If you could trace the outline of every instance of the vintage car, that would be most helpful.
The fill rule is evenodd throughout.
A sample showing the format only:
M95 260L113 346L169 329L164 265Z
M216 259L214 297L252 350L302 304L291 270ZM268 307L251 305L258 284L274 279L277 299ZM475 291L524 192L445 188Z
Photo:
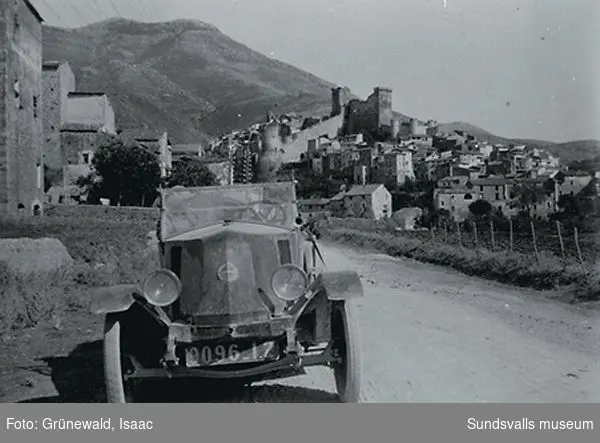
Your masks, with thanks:
M145 277L142 284L100 288L92 301L91 312L105 316L104 351L104 372L108 402L135 401L135 385L142 381L183 378L217 379L240 388L253 382L303 375L307 366L328 366L333 370L338 397L343 402L359 402L361 359L359 328L352 300L363 295L363 288L357 273L349 271L327 271L313 236L305 231L297 210L294 183L267 183L223 187L173 188L161 191L161 210L156 247L161 267Z

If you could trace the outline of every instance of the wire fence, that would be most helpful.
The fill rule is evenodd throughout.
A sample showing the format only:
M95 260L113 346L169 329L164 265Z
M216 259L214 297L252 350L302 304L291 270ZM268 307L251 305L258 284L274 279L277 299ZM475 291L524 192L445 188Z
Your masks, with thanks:
M532 260L539 260L544 256L551 255L570 263L574 261L587 268L600 258L600 232L583 232L574 226L567 226L559 222L507 221L501 224L492 220L482 221L469 221L458 223L454 221L440 221L430 229L416 230L396 230L397 224L390 221L378 221L346 218L344 219L329 219L328 226L337 228L357 229L365 232L387 232L399 236L440 244L452 245L460 248L476 250L487 250L500 253L531 255Z

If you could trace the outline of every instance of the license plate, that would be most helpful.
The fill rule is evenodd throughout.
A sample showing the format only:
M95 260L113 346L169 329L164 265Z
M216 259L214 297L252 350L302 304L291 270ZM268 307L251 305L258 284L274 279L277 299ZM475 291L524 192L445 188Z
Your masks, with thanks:
M276 346L276 342L263 342L261 343L253 342L250 344L227 343L221 344L193 345L186 348L185 352L186 366L191 367L212 366L234 364L264 361L275 356Z

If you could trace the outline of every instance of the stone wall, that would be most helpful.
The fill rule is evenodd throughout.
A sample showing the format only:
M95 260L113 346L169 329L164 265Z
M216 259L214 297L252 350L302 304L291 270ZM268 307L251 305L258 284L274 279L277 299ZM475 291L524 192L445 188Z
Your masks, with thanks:
M42 82L41 76L42 60L42 29L39 17L30 4L22 0L0 0L0 55L2 93L4 102L0 118L0 213L15 214L20 208L26 214L33 214L35 208L42 210L43 194L43 173Z
M45 208L45 215L57 217L76 218L81 218L122 222L123 221L137 223L157 223L160 212L158 208L126 207L107 206L97 205L74 205L52 204L47 204Z
M334 137L338 135L338 131L342 128L343 122L343 115L337 115L319 123L296 134L296 138L289 141L282 146L284 150L283 157L283 162L287 163L299 161L300 155L306 152L308 147L308 141L319 137L326 134L330 137Z

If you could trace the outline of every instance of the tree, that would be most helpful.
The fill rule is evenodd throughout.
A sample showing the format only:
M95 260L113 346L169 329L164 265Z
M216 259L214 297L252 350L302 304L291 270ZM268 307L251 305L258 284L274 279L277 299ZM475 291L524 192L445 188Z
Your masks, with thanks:
M113 205L130 206L145 206L147 202L151 203L156 195L161 182L160 169L156 155L137 145L125 145L122 140L114 138L98 148L92 159L92 174L88 177L80 179L78 184L87 189L88 193L100 197L109 198Z
M544 184L528 182L522 182L513 186L511 193L512 200L510 204L512 207L525 208L525 212L531 216L534 206L543 203L547 200L548 190Z
M469 205L469 211L477 218L481 219L485 217L489 216L493 209L492 205L488 201L481 199L475 201Z
M48 165L44 164L44 192L48 192L51 187L62 182L63 176L61 169L49 167Z
M217 179L214 173L203 164L197 160L188 158L184 158L177 162L176 162L172 172L167 181L167 186L170 187L176 186L193 187L212 186L217 185Z

